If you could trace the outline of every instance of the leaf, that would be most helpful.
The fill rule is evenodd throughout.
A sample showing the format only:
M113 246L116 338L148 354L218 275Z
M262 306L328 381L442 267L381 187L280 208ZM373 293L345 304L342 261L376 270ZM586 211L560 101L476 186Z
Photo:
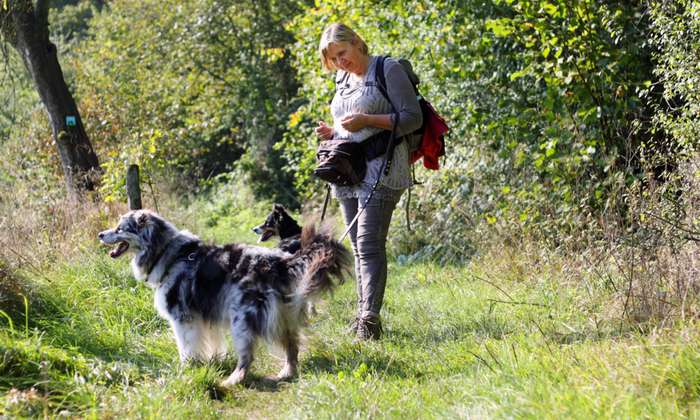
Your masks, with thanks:
M545 12L548 14L552 16L558 16L558 10L556 6L550 3L546 3L543 7Z
M537 169L541 169L544 164L545 157L542 155L540 155L534 162L534 164Z
M510 75L510 80L513 81L525 76L528 74L528 68L526 68L515 72Z
M513 31L513 29L510 25L505 22L510 21L507 19L490 19L486 21L485 26L487 30L491 30L495 36L500 37L506 37L510 35Z

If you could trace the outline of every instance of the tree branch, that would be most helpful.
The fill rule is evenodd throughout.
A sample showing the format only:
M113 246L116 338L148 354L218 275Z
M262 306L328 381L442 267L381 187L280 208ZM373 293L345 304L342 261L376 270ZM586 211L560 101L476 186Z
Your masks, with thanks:
M549 308L549 305L534 302L516 301L509 301L494 299L485 299L488 301L492 303L492 304L499 303L518 305L524 305L537 306L542 307Z
M670 220L659 215L653 213L649 211L644 211L643 213L648 215L656 219L669 225L674 228L679 230L692 236L692 237L688 239L695 240L695 235L699 235L700 232L687 228L680 223Z

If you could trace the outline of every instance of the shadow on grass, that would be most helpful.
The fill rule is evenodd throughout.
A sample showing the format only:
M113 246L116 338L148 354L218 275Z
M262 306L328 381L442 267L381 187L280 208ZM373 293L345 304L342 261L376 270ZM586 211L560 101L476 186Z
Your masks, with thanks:
M293 382L297 380L284 380L282 381L268 377L253 374L249 374L243 382L237 386L256 391L261 392L275 393L280 391L280 386L286 383ZM209 384L207 389L209 398L219 401L223 401L227 395L235 394L235 388L233 389L225 388L219 385L219 381Z
M372 352L368 353L352 352L342 352L334 354L328 354L328 351L321 354L313 354L302 363L301 369L306 372L317 373L327 373L336 374L340 372L360 372L365 371L399 378L416 377L420 375L415 372L410 370L403 362L397 360L390 355L384 352Z
M296 379L282 381L271 377L255 375L253 374L245 381L244 386L247 388L252 389L257 391L268 392L279 392L281 384L296 381Z
M485 339L506 340L510 335L523 333L527 334L544 335L548 341L561 345L568 345L586 342L595 342L622 337L632 334L646 334L638 325L622 322L611 322L594 327L586 326L577 330L568 330L561 327L561 323L554 319L548 314L543 314L539 317L533 317L522 319L505 317L485 312L476 317L460 323L457 319L433 324L428 323L420 328L413 325L400 324L387 329L385 338L399 344L409 343L413 346L433 346L437 344L468 339L480 341Z
M622 322L617 325L610 325L598 329L590 328L586 328L579 331L560 331L554 327L545 327L540 331L540 335L544 334L548 341L562 346L573 345L588 342L593 342L593 343L617 339L630 336L645 335L650 332L642 329L637 325Z

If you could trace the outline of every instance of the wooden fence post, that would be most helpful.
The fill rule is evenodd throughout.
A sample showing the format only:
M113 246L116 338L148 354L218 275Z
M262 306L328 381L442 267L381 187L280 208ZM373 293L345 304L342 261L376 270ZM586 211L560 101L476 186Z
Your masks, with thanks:
M139 178L139 168L137 164L133 164L128 167L126 181L126 185L128 200L129 210L137 210L142 208L141 195L140 185Z

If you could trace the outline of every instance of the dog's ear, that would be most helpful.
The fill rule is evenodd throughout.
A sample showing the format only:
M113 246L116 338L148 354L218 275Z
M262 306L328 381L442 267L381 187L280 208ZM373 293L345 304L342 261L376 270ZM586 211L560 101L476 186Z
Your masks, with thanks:
M273 211L284 211L284 207L281 204L275 203L273 205Z
M141 228L145 227L146 224L148 219L148 213L144 212L140 212L137 218L137 224L139 228Z

